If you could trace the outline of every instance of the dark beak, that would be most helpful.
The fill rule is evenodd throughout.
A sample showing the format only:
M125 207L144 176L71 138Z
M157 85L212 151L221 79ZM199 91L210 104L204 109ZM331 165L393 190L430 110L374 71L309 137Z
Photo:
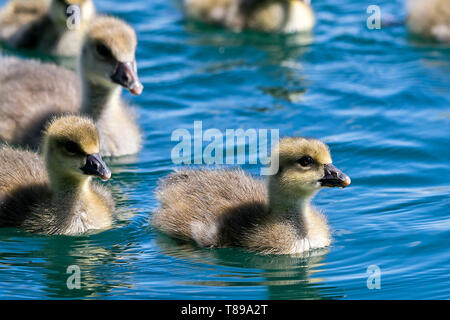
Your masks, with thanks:
M348 176L331 164L328 164L324 166L324 173L325 173L324 177L320 180L319 181L323 187L340 187L344 188L351 184L351 180Z
M99 154L92 154L87 156L86 163L82 168L80 168L83 173L87 175L95 176L100 178L103 180L109 180L111 177L111 172L110 170L102 159Z
M111 77L112 81L122 86L128 90L134 95L140 95L143 90L143 86L139 79L138 75L134 67L134 62L127 62L125 63L119 62L116 67L115 71Z

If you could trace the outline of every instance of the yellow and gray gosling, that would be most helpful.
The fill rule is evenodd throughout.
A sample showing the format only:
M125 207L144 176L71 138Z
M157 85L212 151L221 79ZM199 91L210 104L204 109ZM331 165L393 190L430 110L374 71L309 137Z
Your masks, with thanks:
M265 32L288 33L311 31L315 23L314 13L310 5L310 1L294 0L184 0L184 6L187 16L203 22L221 25L236 31L240 31L244 29L251 29Z
M0 41L3 41L9 38L17 32L21 28L43 17L48 11L52 0L10 0L5 6L0 9Z
M412 33L446 43L450 43L450 0L410 0L407 20L407 24Z
M78 75L61 67L29 60L14 58L0 57L0 117L0 140L13 144L37 149L40 145L42 130L53 116L68 113L80 113L93 118L99 131L101 152L105 156L123 156L137 153L141 147L141 135L133 113L121 97L122 88L128 89L132 94L139 95L143 88L138 76L135 55L137 43L135 30L120 19L99 16L92 22L86 37L80 58Z
M331 245L331 238L326 218L318 211L311 206L311 200L320 189L326 187L347 187L351 182L350 178L332 165L332 161L328 147L318 140L301 138L286 138L281 140L278 146L272 153L272 162L279 158L279 172L268 179L267 183L253 178L240 170L184 170L175 172L160 182L157 192L160 208L153 214L152 221L154 226L172 237L187 241L193 241L203 247L241 247L264 254L297 254Z
M114 207L114 202L108 190L92 181L92 177L98 177L104 180L110 179L111 173L99 154L99 141L97 131L93 122L89 119L76 116L65 116L51 122L44 135L43 159L36 153L12 148L8 146L0 146L0 227L17 227L29 232L54 235L77 235L88 231L105 229L111 226Z
M95 18L96 12L94 4L92 0L36 0L32 1L28 0L11 0L0 13L0 41L5 42L9 46L18 49L34 50L48 54L58 56L78 56L83 42L83 38L84 34L87 30L89 23ZM79 11L75 11L73 6L77 6ZM79 13L78 18L74 15Z

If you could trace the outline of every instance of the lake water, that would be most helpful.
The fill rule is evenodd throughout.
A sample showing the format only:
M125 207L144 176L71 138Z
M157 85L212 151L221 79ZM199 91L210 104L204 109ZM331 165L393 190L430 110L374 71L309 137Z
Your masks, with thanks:
M119 16L135 27L140 41L137 55L140 75L146 89L140 97L125 96L136 108L145 139L144 149L138 156L109 162L113 171L113 180L109 183L117 200L120 217L113 229L97 234L74 237L49 237L32 235L12 229L0 229L0 298L9 299L45 298L136 299L450 299L450 254L448 248L450 236L449 194L450 190L450 47L411 37L403 25L370 31L365 26L366 8L373 2L349 0L336 1L328 0L312 1L318 20L313 37L268 35L249 32L238 34L184 20L175 0L96 1L100 11ZM178 243L154 230L149 224L149 218L157 206L153 192L158 179L172 171L171 149L177 144L171 140L171 133L180 127L192 131L196 120L203 120L203 129L278 128L282 136L301 135L321 138L330 145L335 165L352 177L352 186L343 190L322 190L315 199L315 205L326 213L333 231L333 245L326 250L305 257L261 256L238 249L205 249ZM383 15L391 19L402 19L405 15L402 0L379 0ZM81 272L81 289L68 290L66 283L68 266L79 265ZM378 266L381 278L380 289L368 289L368 266ZM260 165L246 165L246 170L258 175Z

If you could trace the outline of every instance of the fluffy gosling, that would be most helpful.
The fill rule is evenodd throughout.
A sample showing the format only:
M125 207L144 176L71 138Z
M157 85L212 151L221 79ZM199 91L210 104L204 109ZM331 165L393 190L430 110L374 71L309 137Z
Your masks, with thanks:
M48 12L51 2L51 0L10 0L5 6L0 9L0 40L3 41L10 37L22 27L33 22L42 17Z
M92 0L41 0L37 1L11 0L0 14L0 41L5 42L8 46L19 49L35 50L44 53L57 56L78 56L83 40L83 35L86 31L90 22L94 19L96 13L94 4ZM74 11L74 5L77 6L79 11ZM79 13L78 18L74 15Z
M53 116L68 113L81 113L93 118L99 131L101 152L105 156L123 156L137 153L141 147L141 135L133 113L121 97L122 88L128 89L132 94L139 95L144 90L138 76L135 55L137 41L134 29L121 20L110 17L98 17L91 25L84 43L80 59L78 75L61 67L30 60L26 61L15 58L0 58L0 84L0 119L0 140L35 149L40 146L42 130Z
M44 137L43 160L38 154L28 151L19 150L6 146L0 148L0 209L0 227L17 227L29 232L53 235L77 235L90 230L106 229L111 226L114 203L109 191L92 181L92 177L98 177L104 180L110 179L111 173L99 154L99 141L96 127L90 119L73 116L66 116L53 121L45 132Z
M203 22L221 25L236 31L240 31L244 29L249 29L266 32L289 33L310 31L313 29L315 22L314 14L309 1L295 0L184 0L184 6L187 16Z
M446 43L450 43L450 0L410 0L409 5L409 13L407 19L407 24L412 33Z
M175 238L194 242L203 247L241 247L264 254L298 254L314 249L322 248L330 245L331 239L328 225L325 217L311 206L311 199L322 187L346 187L351 183L350 178L332 165L332 161L328 147L318 140L299 138L284 138L272 154L272 162L279 158L279 170L277 174L269 177L267 184L246 174L241 170L186 170L175 172L160 182L157 192L160 208L153 214L152 221L155 227Z

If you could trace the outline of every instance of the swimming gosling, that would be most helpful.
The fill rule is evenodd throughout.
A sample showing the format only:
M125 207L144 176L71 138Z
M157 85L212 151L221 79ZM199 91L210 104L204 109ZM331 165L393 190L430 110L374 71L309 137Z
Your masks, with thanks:
M20 28L37 20L45 15L48 11L52 0L11 0L0 9L0 41L7 39L17 32Z
M0 12L0 41L2 41L12 48L21 49L33 50L55 56L78 56L82 45L84 35L90 22L94 19L96 12L94 4L92 0L52 0L51 2L42 0L32 2L20 0L13 0Z
M272 162L279 160L279 170L275 175L269 176L267 184L246 174L241 170L184 170L173 173L161 181L157 190L157 196L161 207L153 214L152 221L154 226L172 237L188 241L193 241L203 247L241 247L264 254L297 254L331 245L331 238L326 218L318 211L311 206L311 199L323 187L347 187L351 182L350 178L332 165L332 161L328 147L318 140L301 138L284 138L272 153Z
M407 20L407 24L412 33L446 43L450 43L450 0L410 0L409 5L409 10Z
M203 22L221 25L236 31L241 31L244 29L251 29L265 32L284 33L304 32L312 30L315 24L314 13L310 5L310 1L294 0L184 0L184 6L187 16Z
M109 192L103 187L93 182L91 177L98 177L104 180L110 180L111 173L99 154L99 141L97 131L93 122L88 119L75 116L67 116L52 121L45 133L44 137L43 160L37 153L15 149L8 146L0 146L0 223L0 227L17 227L29 232L53 235L77 235L88 231L105 229L111 226L114 207L114 202Z
M80 113L94 119L99 132L102 156L123 156L137 153L141 147L141 134L134 115L126 103L121 97L122 88L126 88L134 95L141 94L143 87L138 76L135 55L137 43L135 30L120 19L99 16L91 25L84 42L78 70L78 75L61 67L30 60L23 60L16 58L0 58L0 120L0 140L13 144L37 149L40 145L42 131L49 119L55 116L68 113Z

